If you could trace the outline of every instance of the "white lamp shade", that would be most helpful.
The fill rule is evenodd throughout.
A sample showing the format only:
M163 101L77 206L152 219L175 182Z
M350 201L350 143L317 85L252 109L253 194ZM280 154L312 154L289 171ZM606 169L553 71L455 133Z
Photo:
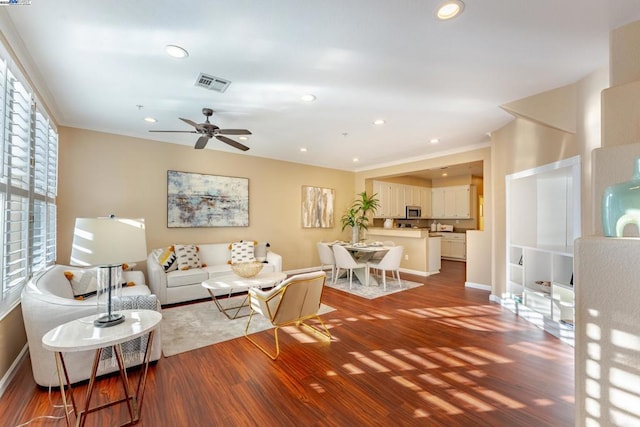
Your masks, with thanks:
M100 218L77 218L76 220L70 261L71 265L82 266L113 265L144 260L147 255L144 219L131 219L112 217L104 217Z

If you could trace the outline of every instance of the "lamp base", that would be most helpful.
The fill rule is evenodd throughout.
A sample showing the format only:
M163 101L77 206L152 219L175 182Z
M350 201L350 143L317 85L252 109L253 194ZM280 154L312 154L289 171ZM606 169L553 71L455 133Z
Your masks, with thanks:
M94 326L97 327L102 328L114 326L124 322L126 317L121 313L110 313L112 314L107 314L100 317L94 320Z

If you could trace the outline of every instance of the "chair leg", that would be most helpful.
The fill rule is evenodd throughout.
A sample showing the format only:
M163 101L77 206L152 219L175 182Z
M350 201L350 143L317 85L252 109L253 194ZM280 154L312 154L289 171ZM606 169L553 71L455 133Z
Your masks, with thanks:
M386 270L381 270L382 275L383 287L383 291L386 292Z
M337 283L337 279L340 274L340 268L338 267L336 267L336 273L333 278L333 284L335 285Z
M351 269L348 270L349 280L349 288L351 291L352 283L352 278L353 270Z
M399 287L402 287L402 282L400 276L400 272L398 269L395 273L397 277Z
M275 360L279 355L280 350L279 345L278 334L279 326L275 326L274 334L276 351L274 354L271 353L251 338L248 333L249 327L253 316L255 312L252 310L249 316L245 330L244 334L247 339L273 360Z

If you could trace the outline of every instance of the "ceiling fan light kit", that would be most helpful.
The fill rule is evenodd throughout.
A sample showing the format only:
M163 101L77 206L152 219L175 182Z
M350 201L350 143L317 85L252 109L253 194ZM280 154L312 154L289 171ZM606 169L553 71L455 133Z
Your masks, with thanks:
M193 133L201 135L196 142L194 149L203 149L207 144L210 139L214 137L219 140L233 147L242 151L246 151L250 148L224 135L251 135L251 131L244 129L221 129L217 126L210 123L209 118L213 115L214 111L209 108L203 108L202 112L206 119L204 123L197 123L189 119L178 118L196 129L192 131L164 130L150 130L149 132L191 133Z

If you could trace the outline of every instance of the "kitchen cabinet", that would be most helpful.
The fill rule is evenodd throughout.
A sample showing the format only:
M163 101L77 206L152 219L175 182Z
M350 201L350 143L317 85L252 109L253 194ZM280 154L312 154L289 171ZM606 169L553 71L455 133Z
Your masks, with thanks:
M476 190L474 185L465 185L461 186L454 186L433 188L431 192L431 202L432 212L431 217L435 219L469 219L474 217L475 213L475 204Z
M377 194L379 201L379 208L376 210L375 217L380 218L401 218L405 216L404 187L400 184L378 181L373 181L373 192Z
M431 205L429 189L426 187L413 186L387 182L381 181L373 181L373 192L378 194L380 205L375 214L375 218L405 218L405 206L420 206L422 209L421 218L428 218L431 210Z
M507 298L514 302L517 313L529 319L537 319L536 324L569 344L573 344L574 304L573 263L573 241L580 236L580 166L579 155L562 161L506 176L507 231Z
M441 233L442 237L441 242L441 254L442 258L457 260L466 260L466 233L446 233Z

